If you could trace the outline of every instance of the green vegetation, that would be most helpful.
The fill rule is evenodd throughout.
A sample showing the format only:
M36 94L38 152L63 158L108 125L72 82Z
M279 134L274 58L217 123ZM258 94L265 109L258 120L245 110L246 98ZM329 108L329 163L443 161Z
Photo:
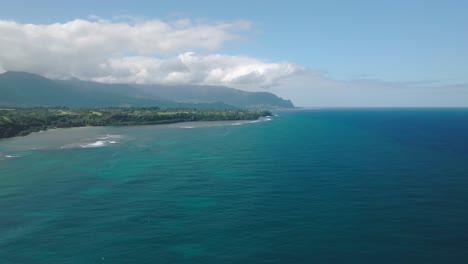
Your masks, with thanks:
M241 108L256 109L267 109L290 108L295 108L291 101L283 99L271 93L265 92L249 92L221 86L180 85L167 86L161 85L135 85L136 90L142 91L146 94L155 96L159 98L164 98L171 101L189 103L203 103L220 101L226 104L236 106Z
M257 109L295 108L291 102L280 98L273 94L264 92L250 92L219 86L175 85L146 85L124 84L110 84L73 80L54 80L33 74L22 72L7 72L0 75L0 107L10 108L15 107L52 107L59 106L92 108L97 107L148 107L157 106L161 108L229 109L237 109L242 108Z
M162 110L157 107L145 108L110 108L74 109L63 107L46 108L42 107L26 108L0 109L0 138L4 138L16 136L23 136L35 132L52 128L61 128L91 126L117 126L162 124L191 121L211 121L234 120L254 120L266 116L270 116L272 112L266 111L228 110L206 110L184 109L170 109Z

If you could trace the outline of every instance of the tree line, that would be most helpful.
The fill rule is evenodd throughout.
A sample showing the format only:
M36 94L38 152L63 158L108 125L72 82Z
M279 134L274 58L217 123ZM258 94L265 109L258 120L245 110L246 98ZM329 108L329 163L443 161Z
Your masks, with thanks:
M261 117L271 116L271 112L266 110L262 111L238 110L210 110L188 109L166 109L162 110L157 107L141 108L88 108L72 109L65 107L55 107L51 108L41 107L34 107L32 108L18 108L0 109L0 138L4 138L27 135L31 133L52 128L61 128L91 126L114 126L145 125L162 124L192 121L216 121L239 120L255 120Z

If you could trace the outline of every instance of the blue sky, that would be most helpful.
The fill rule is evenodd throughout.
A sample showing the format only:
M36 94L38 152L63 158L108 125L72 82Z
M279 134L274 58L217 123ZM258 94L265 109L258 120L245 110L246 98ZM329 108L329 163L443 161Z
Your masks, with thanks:
M156 18L166 21L182 19L205 19L211 21L233 21L241 19L253 23L249 29L241 33L242 38L235 41L228 41L216 49L216 53L253 57L266 62L286 62L317 72L324 78L329 78L337 82L350 81L365 79L370 81L385 82L384 86L401 83L410 85L414 82L423 83L428 86L461 85L468 83L468 1L418 1L254 1L91 1L87 0L75 1L18 1L1 3L0 19L24 23L40 24L63 23L79 18L87 19L91 14L107 19L123 16L142 17L150 19ZM460 96L466 96L464 89ZM320 92L315 91L315 95L320 96ZM416 105L424 103L420 100Z

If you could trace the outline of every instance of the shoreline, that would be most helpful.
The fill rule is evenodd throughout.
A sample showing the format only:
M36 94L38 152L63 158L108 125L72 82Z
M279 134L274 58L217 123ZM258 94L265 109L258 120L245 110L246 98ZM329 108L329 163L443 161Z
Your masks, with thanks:
M272 117L262 117L256 120L205 121L181 122L175 123L154 125L116 126L88 126L64 128L53 128L30 133L28 136L20 136L0 139L0 145L5 147L0 152L0 161L20 158L32 155L30 151L47 150L91 149L123 144L127 142L135 140L132 133L155 133L184 133L176 131L188 131L185 133L194 133L186 130L194 129L198 131L202 130L204 132L194 132L197 133L212 133L207 131L214 129L225 135L229 134L232 129L236 126L247 126L259 123L267 123L273 119ZM260 126L254 126L253 129L258 129Z
M15 138L28 136L32 134L45 132L50 131L63 130L67 129L88 128L113 127L117 128L128 127L158 126L172 127L170 125L181 124L187 123L187 126L173 127L176 128L182 128L188 129L192 128L228 125L235 126L248 123L255 122L260 122L264 119L271 120L272 115L265 116L261 116L255 119L236 119L214 120L166 120L157 122L133 123L116 124L104 125L88 125L80 126L58 127L53 127L42 129L35 131L29 131L28 133L24 133L7 137L0 137L0 141ZM202 123L210 123L214 125L196 125Z

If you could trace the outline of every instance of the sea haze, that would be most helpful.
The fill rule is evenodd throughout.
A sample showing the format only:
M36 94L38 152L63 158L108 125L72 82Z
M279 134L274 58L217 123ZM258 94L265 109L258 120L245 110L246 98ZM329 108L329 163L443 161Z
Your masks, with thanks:
M304 111L277 111L272 119L258 122L184 123L165 126L113 127L59 129L0 141L0 263L13 263L253 263L467 263L468 256L468 109L317 109Z

